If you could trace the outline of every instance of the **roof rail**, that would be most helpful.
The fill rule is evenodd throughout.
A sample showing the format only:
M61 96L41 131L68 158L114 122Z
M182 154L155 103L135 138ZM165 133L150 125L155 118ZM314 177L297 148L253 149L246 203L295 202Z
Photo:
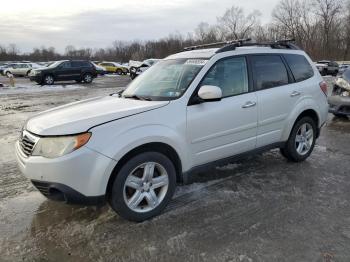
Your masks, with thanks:
M270 47L276 49L289 49L300 50L300 49L296 44L292 43L290 43L295 41L295 39L285 39L281 40L266 42L237 42L231 43L217 50L216 53L218 53L235 50L237 47L246 46L259 46Z
M245 39L241 39L226 41L221 42L217 42L206 44L192 46L186 47L183 49L186 51L211 47L215 47L226 46L236 44L240 44L240 45L244 43L245 42L251 41L251 38L247 38Z

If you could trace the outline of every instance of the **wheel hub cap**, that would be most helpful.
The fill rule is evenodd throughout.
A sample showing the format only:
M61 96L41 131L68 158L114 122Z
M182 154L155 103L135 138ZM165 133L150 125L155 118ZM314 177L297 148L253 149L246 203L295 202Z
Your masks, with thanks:
M147 212L152 210L158 206L163 200L168 190L169 179L167 173L165 169L161 164L153 162L148 162L140 165L133 170L128 176L125 182L124 186L123 195L125 203L131 210L139 213L143 212Z
M308 123L303 123L299 128L296 135L295 142L296 152L297 150L298 154L303 155L307 154L310 150L313 144L314 136L313 130L312 126Z

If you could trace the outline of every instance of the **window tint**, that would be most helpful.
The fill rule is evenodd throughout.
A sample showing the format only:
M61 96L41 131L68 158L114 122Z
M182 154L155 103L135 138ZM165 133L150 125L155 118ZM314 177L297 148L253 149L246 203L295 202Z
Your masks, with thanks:
M222 91L222 97L226 97L240 94L248 92L248 77L246 59L243 57L235 57L233 58L225 59L217 62L210 70L202 81L201 86L206 85L212 85L220 87Z
M252 65L254 73L255 81L255 85L258 90L266 89L283 85L288 84L288 75L287 70L280 56L278 55L265 55L261 56L252 56Z
M82 66L82 63L79 61L72 61L71 64L72 67L77 68Z
M284 56L291 70L294 77L297 82L305 80L312 77L314 74L313 70L311 66L305 57L301 55L288 54L284 55Z
M71 68L71 62L65 61L67 62L63 62L61 65L61 68L66 68L64 69Z

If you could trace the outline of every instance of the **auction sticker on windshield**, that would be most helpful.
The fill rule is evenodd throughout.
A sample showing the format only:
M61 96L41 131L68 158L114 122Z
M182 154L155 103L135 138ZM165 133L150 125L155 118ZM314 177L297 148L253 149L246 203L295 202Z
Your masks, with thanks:
M188 59L185 63L185 65L193 65L204 66L208 60L200 59Z

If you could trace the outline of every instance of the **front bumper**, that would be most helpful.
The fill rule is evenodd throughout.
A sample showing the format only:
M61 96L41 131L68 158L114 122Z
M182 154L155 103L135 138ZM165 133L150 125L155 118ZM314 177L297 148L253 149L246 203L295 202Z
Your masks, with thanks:
M31 156L27 157L23 154L18 141L16 142L15 151L19 168L24 175L31 180L34 186L44 195L50 199L64 201L67 203L89 205L98 205L103 203L105 199L106 190L109 178L116 163L115 161L85 146L71 153L61 157L50 159L39 156Z
M36 75L30 75L29 77L30 81L34 81L38 83L41 83L42 81L42 75L40 74Z
M343 97L338 95L336 96L332 96L328 98L329 108L329 112L334 114L345 115L350 115L350 97Z

